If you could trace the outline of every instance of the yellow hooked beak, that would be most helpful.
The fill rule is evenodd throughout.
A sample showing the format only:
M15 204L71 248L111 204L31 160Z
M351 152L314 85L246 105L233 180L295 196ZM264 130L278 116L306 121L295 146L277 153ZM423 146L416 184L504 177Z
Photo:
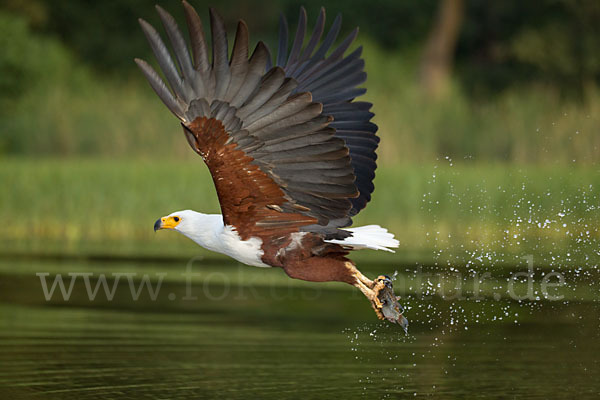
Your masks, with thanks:
M168 217L163 217L157 220L154 225L154 231L156 231L162 229L173 229L181 222L181 218L177 216L166 216Z

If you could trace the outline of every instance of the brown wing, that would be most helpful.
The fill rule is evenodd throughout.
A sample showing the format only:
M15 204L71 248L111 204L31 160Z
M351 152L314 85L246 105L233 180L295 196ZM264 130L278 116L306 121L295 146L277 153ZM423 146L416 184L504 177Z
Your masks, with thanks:
M254 236L262 237L295 232L302 226L313 224L317 222L316 218L306 216L299 213L282 212L282 208L287 201L283 190L265 173L254 163L254 159L239 149L237 144L232 142L221 121L214 118L198 117L188 126L184 125L184 130L190 144L198 154L202 156L210 171L214 182L223 214L225 224L235 226L243 241Z
M205 159L215 182L225 222L234 225L242 237L248 237L267 228L273 236L280 232L300 229L322 233L329 237L343 237L349 234L337 228L350 225L351 200L359 195L348 147L343 139L335 136L336 130L329 126L334 118L323 114L323 104L314 102L311 92L298 92L298 82L287 75L282 67L266 68L270 55L261 41L248 60L248 35L245 23L239 22L232 54L229 60L226 34L222 19L211 9L212 63L208 63L208 52L200 19L193 8L184 2L186 16L191 38L192 58L174 19L158 6L158 11L173 48L173 59L157 32L145 20L140 22L167 81L169 88L149 64L141 60L136 60L153 88L166 105L182 122L190 145Z

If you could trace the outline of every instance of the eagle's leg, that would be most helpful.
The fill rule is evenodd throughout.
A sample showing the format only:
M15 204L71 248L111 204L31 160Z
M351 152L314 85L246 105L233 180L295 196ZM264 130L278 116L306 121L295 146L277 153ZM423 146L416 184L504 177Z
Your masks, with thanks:
M355 280L353 285L359 289L369 300L378 318L382 320L386 319L392 322L400 324L406 330L408 326L408 320L402 314L404 311L403 307L398 303L398 298L394 295L391 279L386 276L380 275L375 280L371 280L365 276L357 269L353 263L347 261L346 266Z
M348 283L358 288L369 300L378 318L399 324L406 330L408 323L407 319L402 315L403 309L394 293L391 279L385 276L379 276L375 280L371 280L362 274L350 260L338 256L328 257L313 256L305 258L273 258L271 265L281 266L287 275L291 278L314 282L328 282L335 281Z
M384 320L385 318L381 310L383 306L377 295L377 292L364 283L362 280L357 277L356 282L354 285L369 299L374 310L376 314L379 319Z

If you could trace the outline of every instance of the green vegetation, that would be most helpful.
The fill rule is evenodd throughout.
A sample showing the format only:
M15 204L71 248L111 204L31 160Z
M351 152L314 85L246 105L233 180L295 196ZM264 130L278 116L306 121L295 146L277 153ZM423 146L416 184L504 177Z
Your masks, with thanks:
M369 78L366 98L374 104L375 120L380 128L379 132L384 144L380 149L383 162L421 162L439 157L449 157L456 160L497 161L521 164L590 164L596 162L600 153L600 92L596 86L589 86L583 103L563 99L555 88L538 85L526 85L499 93L496 97L479 101L472 101L458 85L454 85L447 96L437 101L432 101L422 96L412 77L416 76L415 62L403 55L390 55L371 43L365 43L365 56Z
M428 166L397 165L381 167L376 180L377 190L369 207L356 218L355 224L380 224L394 232L402 244L397 256L368 252L365 256L387 262L447 262L454 265L522 263L522 257L528 254L536 255L538 264L550 265L597 262L600 236L600 221L597 206L600 195L600 176L596 168L531 167L526 169L514 167L465 164L453 166L445 162ZM10 189L0 192L0 241L2 252L35 252L82 253L188 257L194 254L214 255L203 251L181 235L152 232L153 222L159 217L178 210L191 209L209 213L220 211L209 173L198 158L192 161L139 160L133 161L101 159L40 160L8 159L0 165L0 180Z
M579 97L563 97L563 88L547 81L533 80L495 92L493 96L474 96L457 75L448 94L436 102L424 97L415 78L418 74L419 52L407 46L397 50L383 47L369 37L369 30L364 28L359 38L364 48L368 78L366 99L373 102L383 144L380 150L382 164L414 162L435 162L436 157L525 164L594 164L600 153L600 91L594 79L586 79ZM142 35L132 21L138 46L121 54L129 66L110 73L99 73L95 64L91 65L73 55L71 46L81 47L68 41L64 43L49 35L34 31L25 19L0 10L1 43L6 52L0 55L0 86L3 90L0 99L0 154L43 155L98 155L116 157L156 157L177 159L189 154L181 138L174 138L180 129L176 121L159 101L134 67L132 57L148 53ZM77 6L69 12L76 14Z

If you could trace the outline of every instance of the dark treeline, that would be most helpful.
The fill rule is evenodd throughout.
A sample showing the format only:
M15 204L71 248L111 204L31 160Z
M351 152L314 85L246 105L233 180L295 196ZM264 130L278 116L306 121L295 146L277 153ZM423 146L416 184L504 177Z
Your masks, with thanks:
M546 0L532 1L510 0L497 1L477 0L450 1L452 7L458 8L461 15L455 51L455 74L469 92L488 94L513 85L534 80L559 87L565 94L580 95L585 85L600 80L600 3L596 0ZM25 16L34 29L43 34L57 36L83 61L102 71L117 72L132 68L131 59L134 55L147 56L148 49L135 21L139 16L158 23L153 7L157 0L112 0L96 1L74 0L3 0L3 11ZM210 6L216 7L232 28L239 17L248 21L253 39L273 39L279 12L283 12L294 22L301 4L307 8L310 20L315 18L319 7L325 4L330 19L340 11L344 16L346 32L357 24L361 29L361 35L366 35L390 51L405 52L421 48L436 23L436 12L444 1L432 0L409 1L387 0L330 0L324 4L323 0L272 0L262 1L224 0L218 1L190 0L198 10L205 11ZM182 21L182 12L178 1L157 1Z

